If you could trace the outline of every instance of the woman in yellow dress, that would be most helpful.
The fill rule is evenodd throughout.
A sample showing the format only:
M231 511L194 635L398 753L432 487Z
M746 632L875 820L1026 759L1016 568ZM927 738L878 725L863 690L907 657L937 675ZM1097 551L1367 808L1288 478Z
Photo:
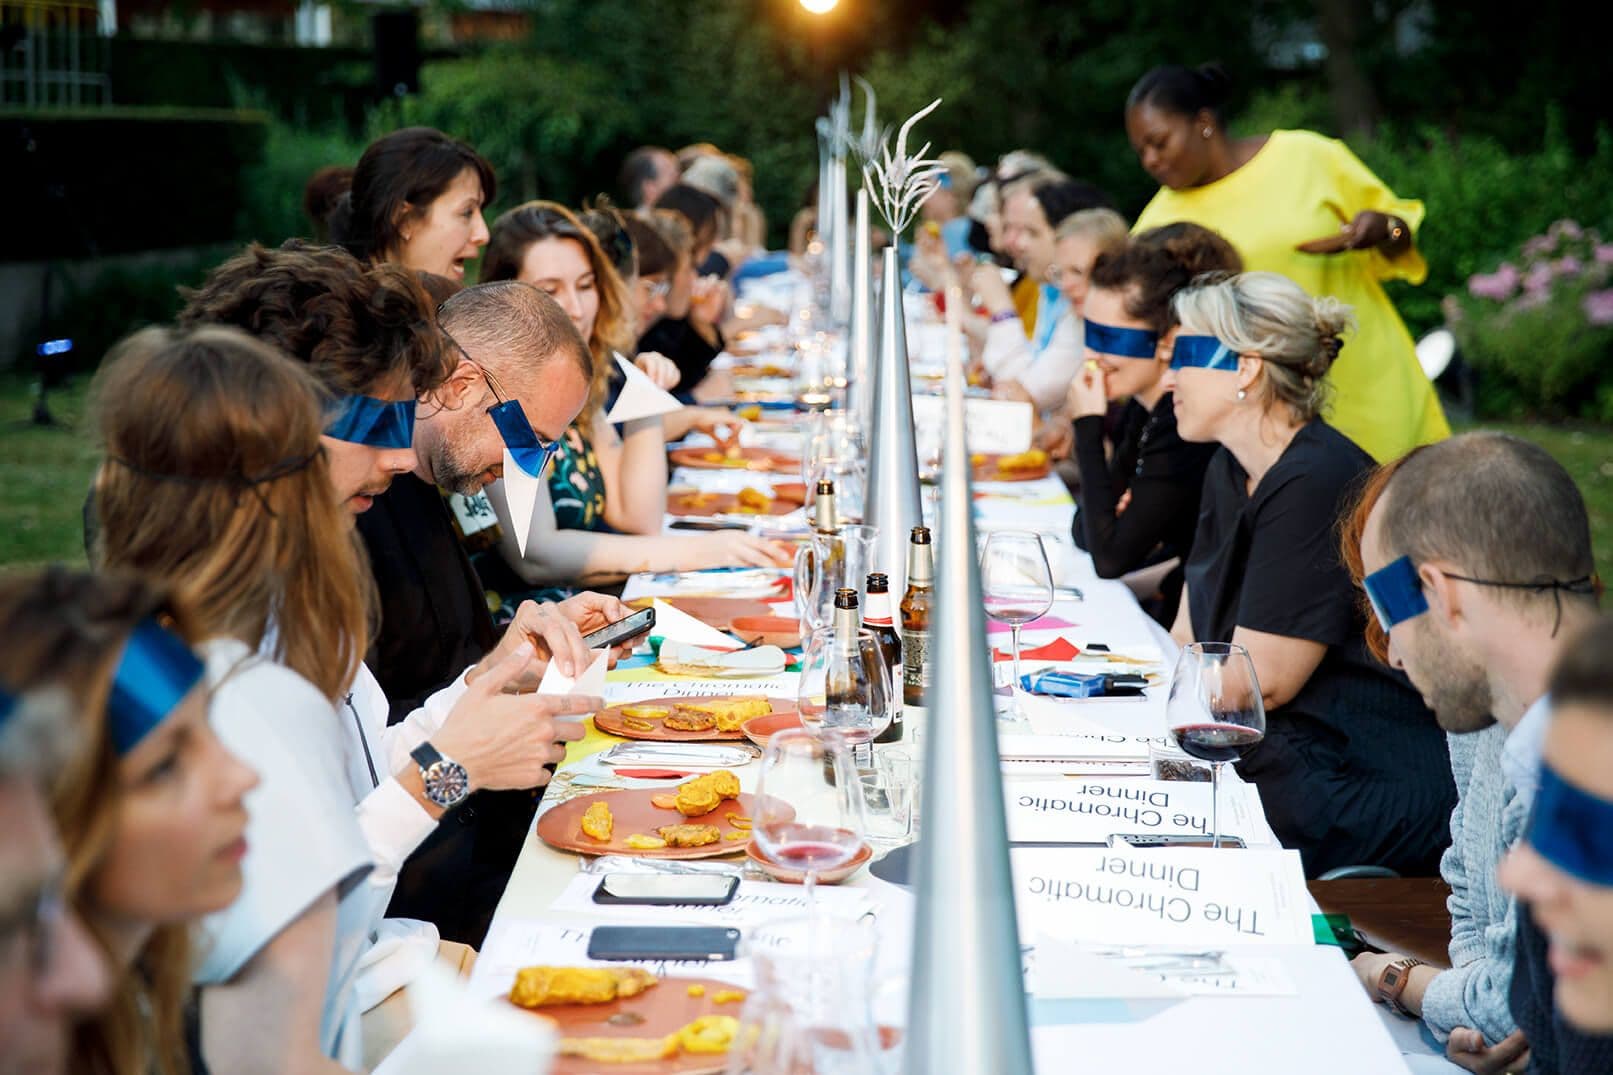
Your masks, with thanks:
M1162 186L1134 224L1134 234L1182 220L1217 230L1237 248L1247 269L1273 271L1288 276L1313 296L1332 296L1353 308L1360 326L1329 375L1333 400L1325 418L1379 461L1396 458L1415 446L1443 439L1451 432L1433 388L1417 361L1412 338L1382 286L1384 279L1404 279L1420 285L1428 270L1414 239L1425 212L1420 201L1399 198L1340 141L1302 130L1280 130L1247 139L1230 139L1221 115L1230 79L1217 65L1206 65L1195 70L1174 66L1156 67L1136 83L1128 99L1125 120L1128 137L1143 167Z

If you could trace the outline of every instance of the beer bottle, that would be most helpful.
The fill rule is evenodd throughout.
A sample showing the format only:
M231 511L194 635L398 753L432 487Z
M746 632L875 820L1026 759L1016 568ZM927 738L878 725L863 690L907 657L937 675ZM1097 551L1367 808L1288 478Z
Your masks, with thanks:
M878 641L888 669L893 696L891 702L892 715L890 725L875 739L877 743L899 742L903 738L902 707L904 693L901 639L893 624L890 605L888 576L878 572L867 575L863 627L873 633Z
M918 526L911 530L907 570L907 589L900 603L901 629L901 650L903 665L903 701L906 706L924 706L933 675L929 660L929 650L933 596L933 573L931 537L928 527Z
M816 483L813 528L817 533L828 535L838 533L838 525L834 483L829 478L819 478Z

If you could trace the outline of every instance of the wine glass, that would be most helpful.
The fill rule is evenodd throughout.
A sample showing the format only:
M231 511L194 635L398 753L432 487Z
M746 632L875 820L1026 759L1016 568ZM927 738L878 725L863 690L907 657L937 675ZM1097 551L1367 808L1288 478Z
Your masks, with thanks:
M1012 634L1011 720L1020 721L1025 718L1020 703L1020 634L1022 626L1043 616L1053 606L1054 590L1051 570L1040 536L1032 531L1000 530L989 534L981 556L982 587L986 614L992 619L1009 624Z
M1184 646L1176 663L1167 702L1167 725L1174 741L1187 755L1211 763L1212 803L1212 847L1219 847L1218 804L1220 770L1225 763L1241 757L1265 737L1266 720L1262 696L1251 657L1241 645L1201 641Z
M834 735L849 744L858 768L872 768L872 740L888 728L893 716L892 683L879 639L869 630L858 628L848 640L832 626L814 630L803 653L798 691L798 709L804 730L816 736Z
M862 847L865 832L860 789L852 763L849 742L839 733L822 728L815 734L803 729L789 729L774 734L767 743L756 784L752 837L769 860L803 871L809 916L815 911L814 891L816 872L848 863Z

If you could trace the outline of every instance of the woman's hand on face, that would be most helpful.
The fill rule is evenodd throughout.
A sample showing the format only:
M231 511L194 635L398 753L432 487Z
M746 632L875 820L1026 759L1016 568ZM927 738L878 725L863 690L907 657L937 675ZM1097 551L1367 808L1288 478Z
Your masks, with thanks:
M691 570L714 567L786 567L794 562L793 551L780 543L760 538L743 531L730 530L697 536Z
M1066 396L1066 408L1073 418L1092 416L1102 417L1107 412L1108 400L1103 370L1095 361L1087 360L1070 382Z
M656 386L666 391L673 389L681 380L681 372L671 360L657 352L642 352L634 359L634 365L648 376Z
M730 290L728 286L721 278L714 276L704 276L695 282L690 311L690 317L710 325L715 324L721 320L729 302Z

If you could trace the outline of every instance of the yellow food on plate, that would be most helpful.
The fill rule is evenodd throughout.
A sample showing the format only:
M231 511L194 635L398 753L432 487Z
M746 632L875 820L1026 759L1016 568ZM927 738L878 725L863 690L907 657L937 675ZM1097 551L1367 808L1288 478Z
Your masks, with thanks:
M659 828L658 832L670 848L697 848L718 842L721 838L720 830L715 825L682 823Z
M724 839L730 842L739 842L750 838L751 832L750 828L745 828L741 829L736 827L736 831L727 834Z
M677 797L675 793L654 794L651 798L652 805L659 809L673 810L677 810Z
M765 697L736 697L702 701L684 702L677 704L674 715L697 714L713 718L718 731L737 731L746 720L771 713L773 708Z
M690 997L704 997L706 990L705 985L700 983L692 983L687 988L687 992Z
M631 730L646 733L654 730L654 726L650 721L639 718L625 717L622 722L623 726Z
M713 1003L722 1004L739 1002L745 1000L747 995L744 991L736 989L718 990L712 997Z
M762 408L758 405L749 405L735 409L736 416L747 421L758 421L762 416Z
M649 705L628 705L621 708L620 712L624 718L633 718L646 721L663 719L672 711L665 707Z
M657 984L658 979L652 974L638 967L606 968L561 967L541 965L519 969L508 999L519 1006L531 1008L568 1004L601 1004L638 995Z
M744 511L765 512L769 510L774 502L774 498L765 493L748 486L740 490L736 498L737 506Z
M723 453L724 458L731 461L741 459L743 452L742 446L736 443L725 446Z
M608 804L602 801L590 805L583 816L581 827L584 834L596 840L607 843L611 838L614 825L614 818Z
M674 1033L682 1050L687 1053L708 1055L726 1053L737 1035L739 1022L735 1017L724 1015L708 1015L699 1017Z
M580 1058L593 1063L645 1063L671 1059L677 1055L680 1043L678 1032L660 1038L590 1037L575 1038L561 1037L559 1044L560 1055Z
M652 850L665 848L667 844L665 840L657 836L635 833L626 837L625 843L628 848L634 850Z
M986 460L986 456L979 453L971 453L969 458L971 466L977 466L983 464Z
M729 770L716 770L710 773L692 779L679 786L676 793L675 808L686 817L698 816L709 812L717 807L723 800L737 798L740 793L738 777Z
M1046 452L1038 448L1033 448L1025 452L1000 457L997 462L997 471L1009 473L1038 470L1047 465L1049 458Z

